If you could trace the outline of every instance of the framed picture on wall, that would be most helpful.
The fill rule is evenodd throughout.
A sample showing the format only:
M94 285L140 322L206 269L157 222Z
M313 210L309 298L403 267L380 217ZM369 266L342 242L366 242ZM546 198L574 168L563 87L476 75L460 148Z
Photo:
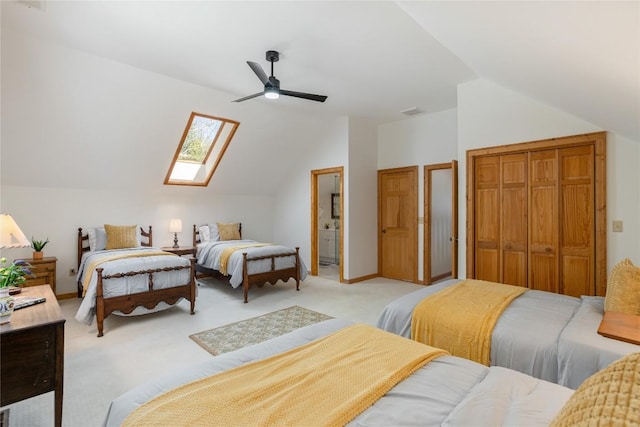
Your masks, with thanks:
M340 217L340 194L338 193L332 193L331 196L331 218L334 219L339 219Z

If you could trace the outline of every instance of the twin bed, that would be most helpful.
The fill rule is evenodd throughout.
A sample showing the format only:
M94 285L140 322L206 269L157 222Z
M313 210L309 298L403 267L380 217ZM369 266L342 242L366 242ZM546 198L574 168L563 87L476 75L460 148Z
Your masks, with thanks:
M151 313L169 308L183 299L190 301L190 313L194 315L196 296L194 261L161 250L152 246L152 226L145 230L136 226L115 226L105 225L105 228L91 228L85 233L82 228L78 228L77 243L78 269L77 275L78 297L83 299L75 317L79 321L90 325L95 317L97 321L98 338L104 335L104 319L111 314L124 315L137 315Z
M571 389L501 367L489 367L464 359L438 353L428 362L401 374L385 365L369 377L358 370L358 364L367 364L380 353L391 359L403 357L406 352L405 345L426 346L368 326L362 330L370 336L357 340L353 347L352 370L357 372L346 376L337 366L334 370L331 357L334 350L327 341L354 326L350 321L333 319L299 329L271 340L218 356L204 363L185 368L131 390L111 402L103 425L107 427L142 425L340 425L361 426L490 425L547 426L554 422L558 425L573 425L584 417L585 405L575 410L585 399ZM616 388L606 384L607 378L594 378L590 387L606 387L606 394L599 393L600 401L613 404L617 420L631 424L638 420L637 400L619 398ZM631 376L632 384L622 391L640 393L640 383L633 384L633 376L640 376L640 359L635 357L616 363L614 374L607 377ZM288 362L292 356L312 359L304 372L261 369L276 363L296 365ZM240 380L257 368L261 367L255 382L272 381L274 387L263 387L250 391L254 381L242 381L238 389L227 387L229 381ZM601 416L611 416L612 407L601 404L586 405L591 422ZM370 382L379 378L390 379L387 390L372 389ZM398 345L389 345L385 334L394 336ZM324 382L326 389L312 388L310 383ZM343 388L349 388L349 392L343 396ZM607 425L607 417L599 422Z
M573 297L541 291L529 290L513 300L500 315L491 335L490 352L490 364L515 370L545 380L575 389L588 377L625 355L640 351L639 345L604 337L597 333L604 311L604 298L592 296ZM449 280L408 294L388 304L380 315L377 324L378 328L412 339L411 329L413 313L417 305L429 296L457 284L460 280ZM459 307L457 311L463 311L466 307Z
M193 246L197 248L196 255L197 260L196 269L197 277L210 276L228 278L230 285L234 288L243 287L244 302L248 303L248 292L250 287L254 285L261 287L267 283L274 285L280 280L286 282L290 279L294 279L296 283L296 290L299 290L300 281L305 279L307 275L307 269L299 254L299 247L291 248L286 246L267 243L262 243L252 240L242 239L242 228L240 223L213 223L200 226L193 225Z

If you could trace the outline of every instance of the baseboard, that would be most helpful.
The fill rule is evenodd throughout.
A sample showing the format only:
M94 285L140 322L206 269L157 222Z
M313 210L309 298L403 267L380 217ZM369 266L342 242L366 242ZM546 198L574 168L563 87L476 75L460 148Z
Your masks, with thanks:
M345 279L341 282L344 283L351 284L379 277L381 277L380 276L377 272L373 274L359 277L351 279Z
M72 292L74 293L61 294L57 294L56 297L57 300L63 300L68 299L77 298L77 292Z

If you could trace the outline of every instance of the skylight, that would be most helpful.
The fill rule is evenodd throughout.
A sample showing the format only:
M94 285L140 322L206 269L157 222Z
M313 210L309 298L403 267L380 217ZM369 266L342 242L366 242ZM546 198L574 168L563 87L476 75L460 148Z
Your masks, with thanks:
M210 116L192 112L164 182L167 185L180 185L207 186L209 182L237 129L240 123L229 119Z

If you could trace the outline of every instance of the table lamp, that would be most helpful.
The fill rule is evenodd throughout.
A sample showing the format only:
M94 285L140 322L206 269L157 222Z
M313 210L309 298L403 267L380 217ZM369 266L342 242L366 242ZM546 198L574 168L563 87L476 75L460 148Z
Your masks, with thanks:
M175 218L170 220L169 227L169 232L175 233L174 234L174 243L173 248L179 248L177 234L182 232L182 223L181 219L175 219Z
M14 220L9 214L0 214L0 249L29 247L31 246L30 242L26 237Z

